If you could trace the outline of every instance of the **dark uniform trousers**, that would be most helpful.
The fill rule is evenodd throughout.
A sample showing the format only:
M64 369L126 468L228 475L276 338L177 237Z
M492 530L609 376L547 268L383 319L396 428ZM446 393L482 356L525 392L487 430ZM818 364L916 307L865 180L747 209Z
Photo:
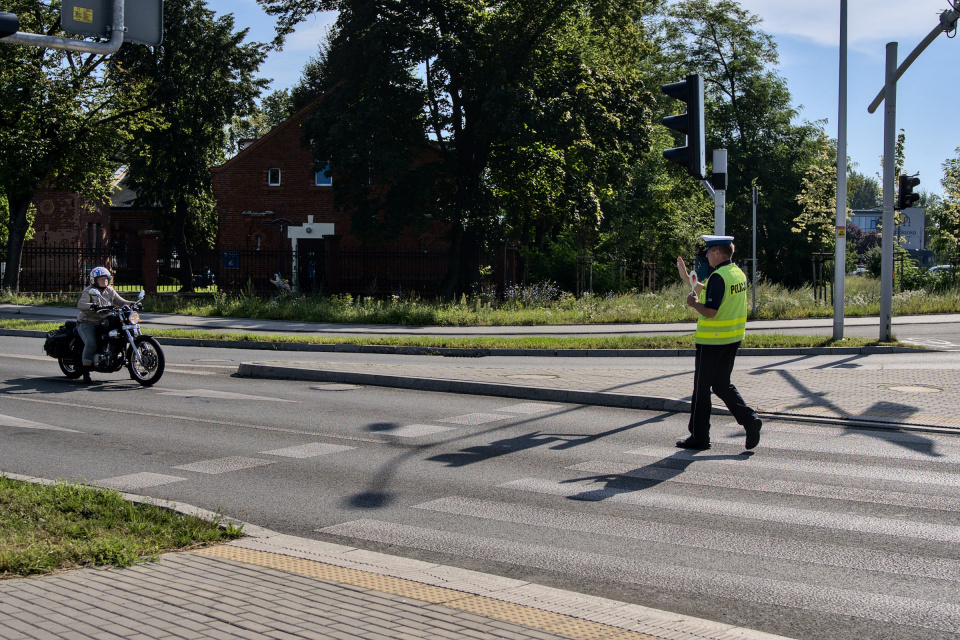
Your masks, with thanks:
M760 417L753 409L747 406L737 389L730 380L740 342L722 345L696 345L694 390L692 400L691 414L688 429L696 441L702 443L710 443L711 391L715 393L725 404L740 425L746 426L751 424Z

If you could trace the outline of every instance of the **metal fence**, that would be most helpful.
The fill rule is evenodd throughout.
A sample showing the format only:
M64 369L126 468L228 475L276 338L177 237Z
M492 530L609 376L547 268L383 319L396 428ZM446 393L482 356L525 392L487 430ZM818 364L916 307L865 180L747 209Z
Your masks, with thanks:
M116 282L133 284L142 283L142 267L140 256L134 252L118 251L106 248L98 249L85 249L74 246L54 245L28 245L23 248L21 259L20 290L26 292L41 292L80 291L87 285L90 271L97 266L105 266L114 274Z
M326 281L338 281L337 292L359 295L403 295L415 293L425 296L437 296L448 265L447 252L435 252L368 249L340 249L336 274L325 274L326 264L317 265L321 269L314 275L317 290L323 293L334 293ZM72 246L33 245L24 247L21 261L20 290L28 293L79 291L85 286L89 272L95 266L106 266L114 273L116 284L128 290L143 286L143 264L138 252L113 249L83 249ZM206 249L191 253L191 269L194 275L194 289L199 292L249 292L260 295L277 293L276 274L291 284L295 279L294 270L300 262L291 250ZM157 261L158 293L175 293L181 290L179 279L183 261L176 251L163 251Z
M340 250L340 289L356 294L375 295L402 295L410 293L417 293L423 296L434 296L439 294L442 281L448 267L448 254L444 252L406 251L383 251L366 249L350 250Z

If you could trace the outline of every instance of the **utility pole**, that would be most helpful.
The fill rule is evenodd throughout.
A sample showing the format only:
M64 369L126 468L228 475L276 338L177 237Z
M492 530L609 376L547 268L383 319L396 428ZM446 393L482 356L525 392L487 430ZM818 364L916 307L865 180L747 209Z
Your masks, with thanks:
M835 278L833 339L838 341L843 339L844 328L846 240L847 160L847 38L847 0L841 0L840 32L839 95L837 171L836 222L835 247Z
M753 220L752 263L752 317L756 319L756 299L757 277L757 218L758 192L758 188L755 184L752 188L752 206Z

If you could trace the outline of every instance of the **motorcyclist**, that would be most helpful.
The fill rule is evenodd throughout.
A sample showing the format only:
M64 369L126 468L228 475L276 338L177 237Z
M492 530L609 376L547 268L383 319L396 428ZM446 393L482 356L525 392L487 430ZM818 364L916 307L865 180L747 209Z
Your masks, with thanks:
M91 383L90 370L93 365L93 359L97 344L97 329L103 320L96 312L96 307L109 306L120 306L131 303L120 296L112 286L113 279L109 270L104 267L98 266L91 270L89 278L89 284L81 294L77 306L80 310L77 319L77 332L83 340L84 346L81 359L81 367L84 383Z

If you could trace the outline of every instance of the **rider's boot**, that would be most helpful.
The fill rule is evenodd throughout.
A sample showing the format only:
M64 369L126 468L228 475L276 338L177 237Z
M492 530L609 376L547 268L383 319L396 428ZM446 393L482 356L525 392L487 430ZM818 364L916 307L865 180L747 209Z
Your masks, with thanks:
M90 365L81 365L82 376L82 382L85 384L91 384L92 380L90 374Z

